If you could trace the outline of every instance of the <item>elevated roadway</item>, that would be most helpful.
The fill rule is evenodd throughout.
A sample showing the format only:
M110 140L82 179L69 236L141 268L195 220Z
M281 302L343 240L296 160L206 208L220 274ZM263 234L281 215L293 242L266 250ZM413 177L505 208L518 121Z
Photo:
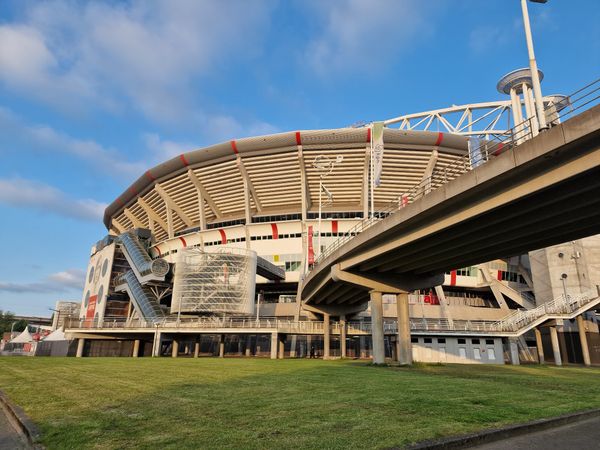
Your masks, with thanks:
M369 300L369 291L376 290L388 293L396 293L440 285L446 271L495 259L508 257L562 242L600 233L600 105L589 110L495 157L490 161L460 176L383 219L346 243L314 267L303 281L300 291L304 305L313 306L333 314Z

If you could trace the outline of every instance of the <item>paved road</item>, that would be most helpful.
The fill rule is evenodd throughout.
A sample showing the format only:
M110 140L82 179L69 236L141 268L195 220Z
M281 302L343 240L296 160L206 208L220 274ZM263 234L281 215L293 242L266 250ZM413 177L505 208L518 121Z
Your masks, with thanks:
M504 440L468 448L482 450L554 450L575 449L579 450L600 449L600 417L597 417L573 423Z
M0 450L25 450L30 448L21 438L9 421L8 420L4 408L0 405Z

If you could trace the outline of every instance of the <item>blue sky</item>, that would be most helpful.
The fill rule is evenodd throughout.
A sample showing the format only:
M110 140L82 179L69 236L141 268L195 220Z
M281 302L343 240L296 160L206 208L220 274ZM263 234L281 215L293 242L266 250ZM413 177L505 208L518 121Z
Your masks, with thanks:
M369 0L211 1L189 0L92 2L0 0L0 293L0 308L23 314L47 315L57 299L79 300L91 245L106 234L101 219L104 207L148 168L177 154L220 141L287 130L337 127L458 104L501 99L494 86L503 74L528 64L519 0ZM538 65L545 73L543 93L569 93L600 76L600 3L596 0L549 1L546 5L529 3Z

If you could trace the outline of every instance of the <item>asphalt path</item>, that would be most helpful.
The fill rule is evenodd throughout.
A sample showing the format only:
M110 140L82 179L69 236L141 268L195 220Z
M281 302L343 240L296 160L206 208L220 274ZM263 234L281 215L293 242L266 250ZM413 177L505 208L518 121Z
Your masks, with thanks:
M0 450L23 450L32 448L21 438L21 436L15 429L9 421L6 415L6 412L2 406L0 406Z
M572 423L503 440L477 446L469 447L470 449L487 450L552 450L575 449L579 450L600 449L600 416Z

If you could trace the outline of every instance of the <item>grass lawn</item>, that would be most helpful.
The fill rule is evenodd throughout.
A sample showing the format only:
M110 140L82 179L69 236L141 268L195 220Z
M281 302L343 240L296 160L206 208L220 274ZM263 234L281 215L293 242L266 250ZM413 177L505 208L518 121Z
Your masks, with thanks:
M38 424L42 433L42 443L50 449L71 448L123 449L128 448L375 448L406 445L421 440L470 432L484 428L531 420L600 406L600 369L511 366L420 365L412 368L372 367L365 362L349 361L241 359L59 358L0 357L0 388Z

